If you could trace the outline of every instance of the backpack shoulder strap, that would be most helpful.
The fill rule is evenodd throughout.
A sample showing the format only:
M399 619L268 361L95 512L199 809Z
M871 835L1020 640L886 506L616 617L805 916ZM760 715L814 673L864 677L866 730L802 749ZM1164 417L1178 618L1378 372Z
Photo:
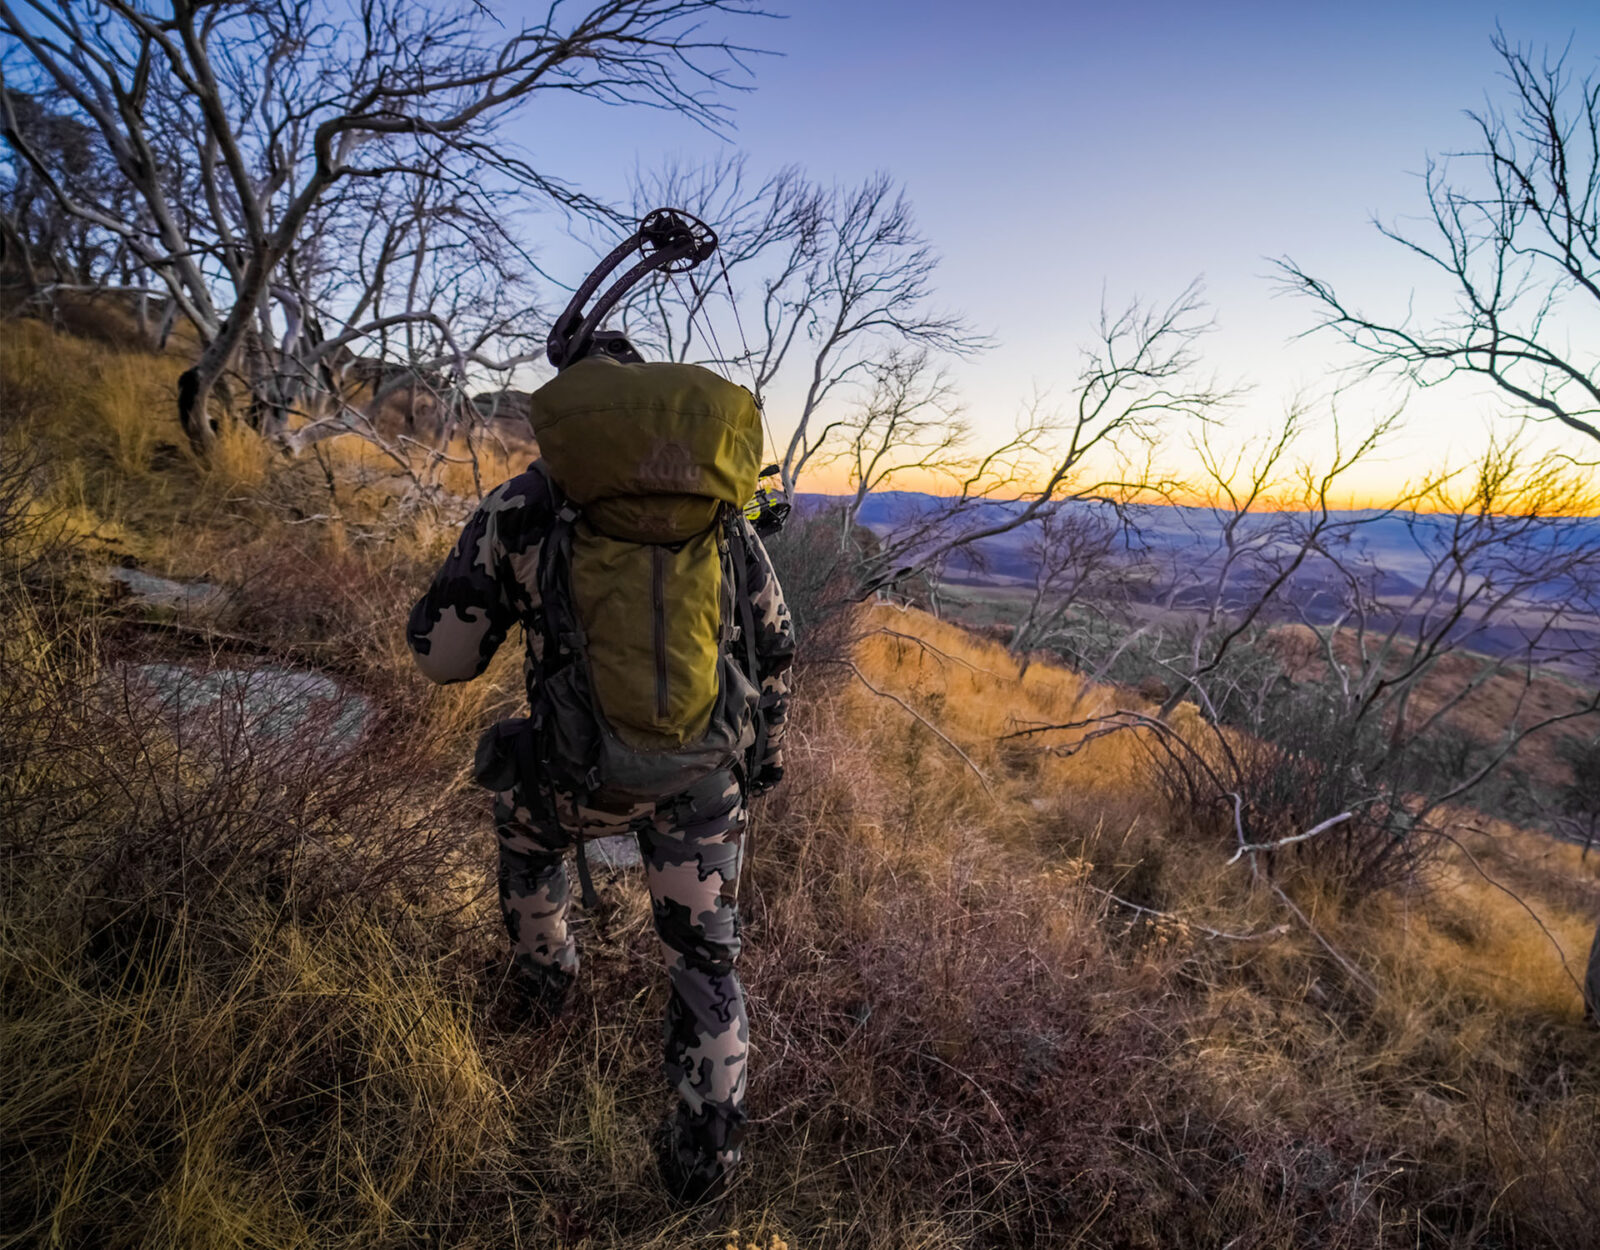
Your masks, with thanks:
M581 513L556 483L547 465L541 459L532 466L543 478L550 493L554 519L541 547L537 573L538 587L545 624L545 643L544 666L547 672L560 666L564 657L578 653L582 645L581 631L570 589L570 566L575 527Z
M748 564L749 552L744 533L744 519L741 513L729 509L727 515L729 545L734 567L734 593L744 654L743 666L750 682L760 691L761 683L753 602L748 583ZM768 732L764 696L757 704L755 715L755 740L746 757L746 782L753 782L755 770L760 766L765 756Z
M547 465L541 459L530 466L539 472L549 489L554 515L554 521L541 549L537 576L545 627L544 669L547 674L576 658L581 658L584 642L570 589L571 557L575 526L580 514L555 481ZM581 835L576 840L576 856L583 906L592 913L600 904L586 853L585 840Z

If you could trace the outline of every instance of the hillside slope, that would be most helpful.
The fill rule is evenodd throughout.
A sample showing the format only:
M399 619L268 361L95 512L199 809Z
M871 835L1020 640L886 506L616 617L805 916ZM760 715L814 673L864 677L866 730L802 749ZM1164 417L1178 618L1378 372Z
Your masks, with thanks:
M759 1247L1578 1246L1600 1219L1600 1037L1581 1021L1575 982L1600 905L1600 860L1506 827L1457 828L1464 849L1414 892L1340 907L1286 856L1285 882L1310 929L1162 798L1135 737L1103 737L1066 756L998 741L1012 725L1138 702L1040 663L1022 676L1001 648L919 613L878 606L860 617L848 663L814 663L802 673L788 782L755 811L743 903L753 1038L751 1162L726 1221L713 1227L670 1213L655 1184L645 1138L666 1100L656 1072L662 981L643 883L626 872L603 881L604 907L577 922L586 962L576 999L549 1029L517 1022L502 989L486 807L463 774L474 729L517 701L517 657L504 654L476 686L433 690L414 673L399 634L404 611L452 534L449 516L385 523L382 475L356 446L331 445L326 464L278 464L239 430L210 467L191 462L169 417L170 362L28 330L0 346L6 448L0 736L11 745L0 792L0 1163L0 1245ZM371 709L358 742L329 746L337 710L306 712L287 733L238 692L265 666L327 678ZM205 617L116 598L105 568L122 563L220 588ZM151 664L182 670L218 693L199 720L138 684Z

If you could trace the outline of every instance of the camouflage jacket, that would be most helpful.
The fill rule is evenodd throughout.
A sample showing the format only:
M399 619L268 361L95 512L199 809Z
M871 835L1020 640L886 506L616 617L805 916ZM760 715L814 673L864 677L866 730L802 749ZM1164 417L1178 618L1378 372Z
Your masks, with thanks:
M495 489L481 503L408 619L407 640L422 673L437 683L468 681L483 672L514 624L522 625L525 644L524 675L531 703L543 674L544 621L537 577L542 545L553 524L557 507L544 474L531 468ZM789 613L769 558L758 537L741 516L748 561L746 570L757 633L758 680L769 699L767 748L760 769L781 768L794 641Z

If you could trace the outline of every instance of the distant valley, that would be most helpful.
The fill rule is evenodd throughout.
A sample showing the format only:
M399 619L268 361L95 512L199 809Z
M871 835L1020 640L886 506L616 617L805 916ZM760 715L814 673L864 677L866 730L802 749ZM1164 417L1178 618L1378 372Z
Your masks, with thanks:
M1207 574L1215 570L1222 529L1228 515L1204 507L1143 505L1128 510L1129 525L1125 540L1127 564L1157 571L1130 583L1132 597L1144 615L1169 609L1179 613L1199 607L1209 593ZM1353 535L1339 558L1359 570L1375 598L1373 624L1386 625L1411 610L1448 542L1455 519L1448 515L1351 510L1330 513L1330 520ZM968 590L964 598L990 601L1001 621L1031 593L1037 575L1036 526L1030 524L975 544L971 552L956 552L944 570L943 584ZM1267 612L1268 618L1328 625L1341 617L1343 599L1334 564L1314 554L1298 568ZM1574 673L1591 669L1600 651L1600 588L1588 587L1576 596L1582 609L1568 615L1563 628L1549 631L1547 653L1555 666ZM947 501L919 492L890 491L871 494L862 505L859 522L882 539L929 519ZM1474 630L1471 647L1490 654L1507 654L1525 646L1525 635L1514 609L1493 625L1481 629L1468 613L1461 631ZM1552 541L1576 550L1600 547L1600 517L1576 517L1551 528ZM991 523L1013 516L1026 505L1015 500L975 504L962 524ZM1523 600L1534 615L1575 588L1559 581L1530 588ZM1262 589L1263 573L1237 570L1230 581L1230 600L1245 603ZM1246 518L1240 526L1241 538L1260 533L1284 515L1263 511ZM844 502L838 495L802 494L796 500L802 512L811 512ZM1182 568L1188 585L1175 588L1161 571ZM1103 506L1086 502L1069 506L1093 511Z

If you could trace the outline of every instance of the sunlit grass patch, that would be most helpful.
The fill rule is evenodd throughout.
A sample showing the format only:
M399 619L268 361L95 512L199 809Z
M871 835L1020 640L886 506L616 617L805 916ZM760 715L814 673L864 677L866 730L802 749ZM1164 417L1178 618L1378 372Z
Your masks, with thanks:
M1494 883L1462 859L1454 859L1440 872L1430 909L1410 917L1392 903L1392 923L1381 931L1432 976L1458 993L1494 1006L1496 1011L1515 1016L1528 1015L1579 1023L1583 1007L1579 985L1595 927L1595 919L1531 894Z
M175 390L170 362L154 357L126 353L104 357L93 387L92 406L100 425L100 437L116 470L130 478L140 478L148 472L154 448L161 442L172 440L179 432L172 416L175 403Z
M222 920L183 915L147 933L135 947L102 950L14 895L4 913L3 1097L0 1101L0 1136L29 1145L27 1167L8 1167L8 1225L61 1244L119 1244L133 1232L163 1244L225 1246L361 1243L399 1233L400 1209L417 1209L417 1191L445 1197L459 1178L490 1163L507 1138L509 1109L503 1091L486 1072L463 1006L446 996L436 975L380 926L352 918L311 930L238 899L241 914Z
M260 435L241 422L231 422L219 432L206 462L208 484L225 498L260 487L267 474L272 452Z

